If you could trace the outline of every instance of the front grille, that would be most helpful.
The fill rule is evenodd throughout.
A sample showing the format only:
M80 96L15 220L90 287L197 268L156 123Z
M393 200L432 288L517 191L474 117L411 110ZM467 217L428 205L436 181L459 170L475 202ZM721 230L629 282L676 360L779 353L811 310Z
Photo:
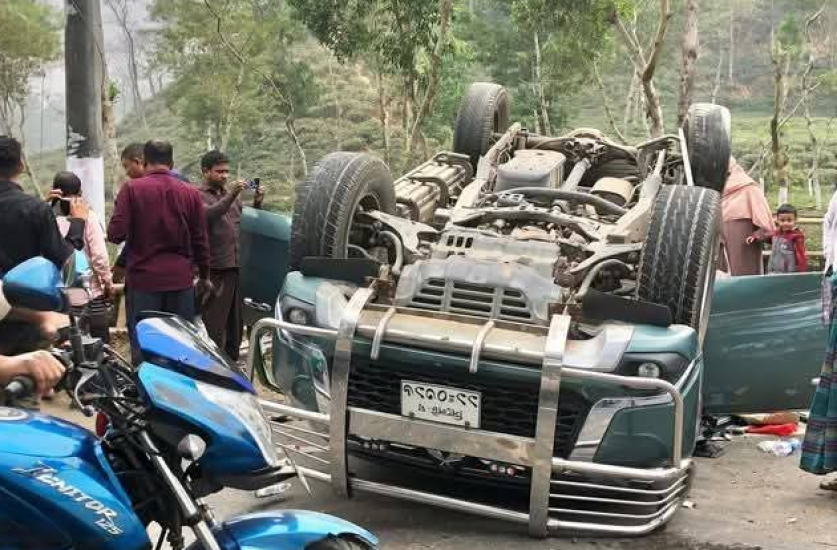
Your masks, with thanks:
M520 290L431 278L425 281L421 288L413 297L410 302L411 307L490 318L521 322L532 321L533 317L526 297Z
M400 400L400 384L402 379L448 386L482 392L481 429L501 433L526 437L534 437L536 424L539 387L533 383L510 383L506 380L477 380L475 376L464 373L460 376L439 377L354 359L349 380L348 399L349 406L397 415L401 413ZM553 451L555 456L566 458L572 449L588 409L587 402L573 392L561 390Z

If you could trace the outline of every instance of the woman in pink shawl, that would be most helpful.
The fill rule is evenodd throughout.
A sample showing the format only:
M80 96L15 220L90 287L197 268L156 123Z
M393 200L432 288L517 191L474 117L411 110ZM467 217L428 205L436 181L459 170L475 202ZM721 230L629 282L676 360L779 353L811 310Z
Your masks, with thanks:
M733 276L746 275L758 275L763 273L762 252L761 247L747 244L747 238L759 229L770 233L774 228L772 212L761 188L732 157L727 180L722 197L722 212L723 216L721 269Z

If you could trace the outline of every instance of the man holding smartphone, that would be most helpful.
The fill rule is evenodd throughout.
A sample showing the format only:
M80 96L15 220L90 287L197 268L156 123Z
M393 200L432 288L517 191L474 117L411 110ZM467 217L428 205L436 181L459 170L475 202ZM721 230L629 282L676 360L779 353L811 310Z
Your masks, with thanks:
M257 179L252 182L237 181L227 189L229 174L229 160L221 151L213 150L205 154L201 159L202 185L200 189L206 212L210 254L210 277L215 291L209 296L202 297L202 317L208 333L215 343L233 360L238 360L243 330L242 308L243 302L240 287L240 226L243 206L240 197L241 192L247 189L254 190L253 207L261 210L264 194Z

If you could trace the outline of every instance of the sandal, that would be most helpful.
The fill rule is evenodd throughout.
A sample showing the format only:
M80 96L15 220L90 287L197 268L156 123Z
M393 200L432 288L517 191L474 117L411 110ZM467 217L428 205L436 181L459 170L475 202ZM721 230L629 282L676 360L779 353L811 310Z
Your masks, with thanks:
M819 486L821 490L830 491L837 491L837 479L833 479L835 480L827 481L823 481Z

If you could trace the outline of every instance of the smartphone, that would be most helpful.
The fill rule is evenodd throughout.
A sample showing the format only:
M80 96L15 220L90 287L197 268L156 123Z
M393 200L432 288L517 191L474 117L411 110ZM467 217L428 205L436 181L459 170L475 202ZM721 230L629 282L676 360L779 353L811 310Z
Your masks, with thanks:
M59 216L69 216L70 212L70 208L71 200L67 198L57 198L52 200L52 207L54 215Z
M248 188L252 190L258 190L260 187L260 178L253 178L252 180L248 182Z

